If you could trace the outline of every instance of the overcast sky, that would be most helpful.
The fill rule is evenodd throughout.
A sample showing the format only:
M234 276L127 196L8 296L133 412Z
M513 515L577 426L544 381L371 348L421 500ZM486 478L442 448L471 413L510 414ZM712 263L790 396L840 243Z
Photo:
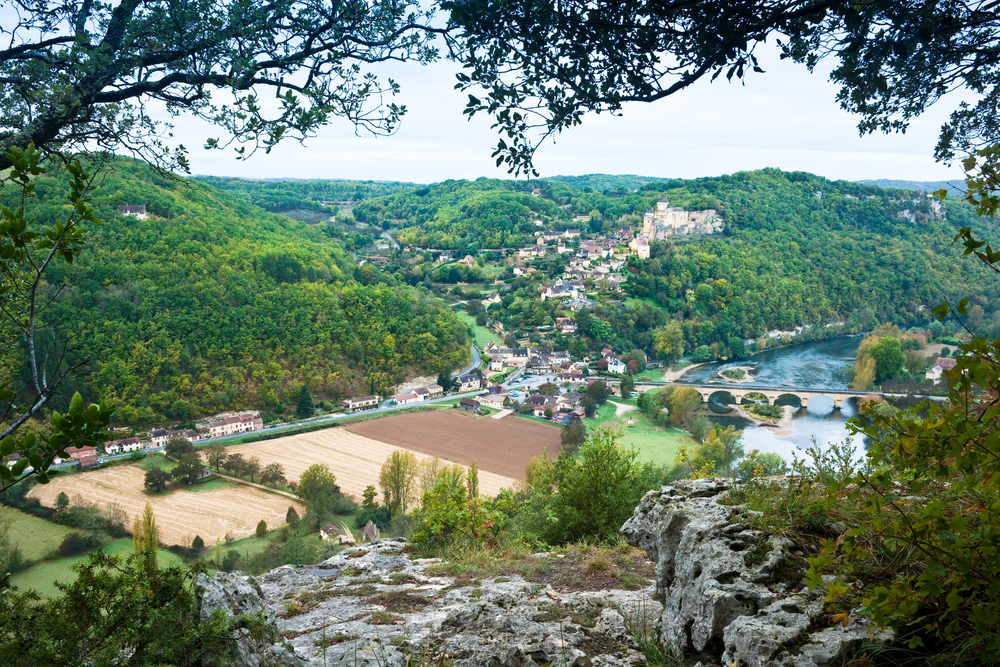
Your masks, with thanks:
M810 74L804 67L779 59L771 48L757 52L766 73L750 75L744 84L705 80L670 98L651 104L631 104L620 117L592 115L538 150L535 164L542 176L606 173L688 178L718 175L767 167L807 171L833 179L963 180L960 166L945 167L931 158L938 130L958 99L947 99L914 122L906 134L857 136L857 118L839 109L835 99L837 90L822 73ZM192 173L249 177L398 180L424 183L482 177L511 178L489 158L497 138L486 116L467 122L462 113L467 95L453 89L456 63L444 62L426 67L405 64L394 66L389 73L403 86L398 100L409 108L397 134L388 137L356 136L352 125L336 120L303 146L288 141L266 155L261 152L245 163L235 160L231 151L203 151L204 137L219 134L191 120L175 119L178 137L191 151Z

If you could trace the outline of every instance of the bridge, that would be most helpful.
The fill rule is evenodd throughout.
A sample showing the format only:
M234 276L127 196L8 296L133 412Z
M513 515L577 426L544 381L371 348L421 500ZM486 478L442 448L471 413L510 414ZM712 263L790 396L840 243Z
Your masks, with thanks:
M673 386L680 386L693 387L701 394L703 401L708 402L712 395L719 393L729 393L734 399L736 404L740 404L743 398L750 394L763 395L767 400L767 404L772 405L777 400L785 396L793 397L798 399L802 407L806 407L810 399L823 396L831 398L834 403L834 409L840 409L844 401L850 398L866 396L876 392L841 390L807 389L801 388L746 386L735 383L729 384L697 384L673 383ZM641 387L659 387L666 386L670 383L652 383L636 382L637 391Z

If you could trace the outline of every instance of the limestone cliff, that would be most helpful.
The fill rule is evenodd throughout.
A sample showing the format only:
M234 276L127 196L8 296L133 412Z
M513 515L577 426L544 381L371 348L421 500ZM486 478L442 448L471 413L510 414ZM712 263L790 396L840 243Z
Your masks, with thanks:
M630 544L645 549L656 564L656 599L665 606L658 627L663 644L702 655L708 662L753 667L821 667L852 653L865 642L882 643L892 638L890 632L870 635L866 621L852 614L847 625L832 625L824 615L822 593L807 590L800 581L806 570L804 555L789 540L752 530L745 521L747 512L743 508L719 504L729 483L722 480L684 481L647 494L620 531Z
M637 667L647 662L635 637L645 628L673 653L698 656L707 663L753 667L822 667L855 651L864 641L888 641L887 633L869 638L864 622L852 616L847 626L832 627L824 615L821 595L806 590L800 582L806 561L790 541L754 531L745 523L745 510L718 503L727 485L720 480L682 482L647 494L621 531L630 544L645 549L655 564L655 577L644 590L579 590L569 570L557 581L510 575L472 581L439 575L438 559L413 559L404 552L405 540L391 539L351 548L316 566L284 566L256 579L221 573L213 580L203 575L196 583L204 615L220 607L230 613L259 612L273 619L284 641L241 651L241 665L265 664L370 667L399 667L410 664L446 664L455 667ZM535 554L544 567L559 565L560 554Z

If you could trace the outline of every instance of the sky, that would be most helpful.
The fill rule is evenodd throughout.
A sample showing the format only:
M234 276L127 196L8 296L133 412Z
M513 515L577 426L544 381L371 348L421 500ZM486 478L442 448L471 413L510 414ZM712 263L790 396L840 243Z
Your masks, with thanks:
M703 80L683 92L651 104L633 103L619 116L591 115L537 150L536 165L541 177L597 173L630 174L669 178L712 176L767 167L811 172L834 180L893 179L960 182L964 177L960 166L935 163L932 154L940 127L961 97L955 92L914 121L906 133L858 136L858 118L840 109L835 99L837 91L824 72L809 73L804 66L778 59L776 49L765 47L757 52L766 74L750 74L744 84ZM188 118L174 119L176 137L189 148L193 174L263 178L390 180L429 183L450 179L513 178L490 157L497 137L485 115L468 121L462 113L468 94L452 89L458 65L446 61L431 65L397 64L379 71L395 78L403 88L396 101L409 109L398 131L389 137L355 133L353 125L337 118L303 146L293 141L283 142L267 156L261 151L247 161L237 161L231 151L206 151L201 148L206 136L219 136L210 126Z

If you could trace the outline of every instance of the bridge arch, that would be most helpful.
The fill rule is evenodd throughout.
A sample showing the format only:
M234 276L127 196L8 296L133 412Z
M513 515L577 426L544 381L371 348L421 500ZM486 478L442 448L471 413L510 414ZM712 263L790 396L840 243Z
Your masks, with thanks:
M808 403L808 399L802 397L795 393L786 392L776 396L773 401L774 405L783 406L792 406L798 408L805 407Z
M718 389L713 391L706 391L705 401L711 411L719 413L729 412L736 405L738 405L738 400L736 396L727 389Z

